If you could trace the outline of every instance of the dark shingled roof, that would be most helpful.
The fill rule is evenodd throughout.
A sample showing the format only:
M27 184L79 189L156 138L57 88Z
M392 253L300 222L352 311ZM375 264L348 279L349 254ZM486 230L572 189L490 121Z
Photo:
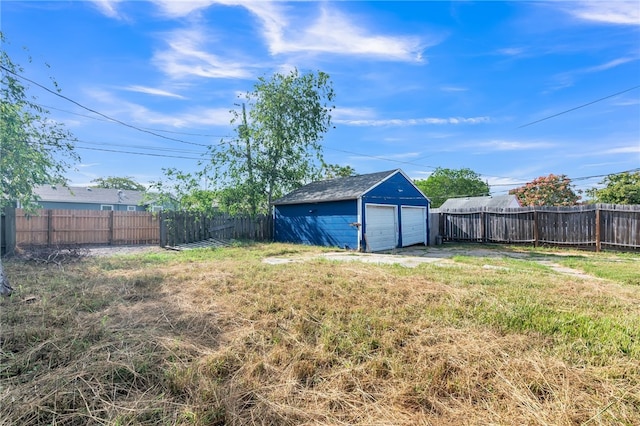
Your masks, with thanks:
M394 170L361 175L349 177L331 179L322 181L313 182L295 190L273 202L274 205L324 202L356 199L380 182L399 171L399 169Z
M45 185L34 188L34 192L40 199L40 201L49 202L83 203L104 204L115 204L138 205L142 203L144 193L139 191L80 187L71 187ZM121 196L117 193L121 190Z

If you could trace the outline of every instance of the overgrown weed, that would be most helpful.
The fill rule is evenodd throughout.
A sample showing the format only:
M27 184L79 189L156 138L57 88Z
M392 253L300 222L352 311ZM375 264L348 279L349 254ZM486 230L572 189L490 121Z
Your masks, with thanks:
M12 299L1 301L0 424L191 424L195 425L396 424L640 424L640 339L638 334L640 287L563 276L525 260L500 258L456 258L457 268L426 264L415 268L313 259L325 250L312 247L277 244L258 245L94 259L61 270L9 262L4 266L20 287ZM267 256L302 257L306 261L269 266L261 260ZM627 262L612 262L624 276Z

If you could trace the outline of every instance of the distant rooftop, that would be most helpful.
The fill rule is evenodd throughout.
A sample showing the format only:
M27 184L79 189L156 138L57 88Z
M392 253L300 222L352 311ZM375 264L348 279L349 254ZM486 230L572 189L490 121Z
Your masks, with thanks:
M478 208L515 208L520 207L517 197L514 195L500 195L498 196L486 196L474 197L452 198L445 201L438 209L442 210L469 209Z
M35 188L34 193L39 197L41 201L50 202L84 203L105 204L116 204L141 205L143 200L144 192L139 191L97 188L81 187L70 187L51 185L43 185Z

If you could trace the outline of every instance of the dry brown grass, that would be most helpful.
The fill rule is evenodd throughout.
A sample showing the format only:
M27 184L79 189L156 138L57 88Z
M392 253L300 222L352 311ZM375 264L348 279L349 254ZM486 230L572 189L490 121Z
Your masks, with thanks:
M396 266L331 262L310 257L320 249L275 244L202 251L89 260L63 269L11 262L5 266L19 290L13 298L1 302L0 424L55 424L342 425L458 425L462 424L587 425L640 424L640 287L620 283L569 278L525 262L507 261L508 270L483 270L486 262L504 262L499 258L471 260L459 268L424 265L412 270ZM270 255L308 257L307 262L278 265L265 265L260 259Z

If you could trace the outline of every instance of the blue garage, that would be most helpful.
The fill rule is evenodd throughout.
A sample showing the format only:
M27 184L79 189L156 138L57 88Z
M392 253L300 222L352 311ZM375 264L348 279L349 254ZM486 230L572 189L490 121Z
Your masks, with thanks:
M306 185L282 197L274 202L275 227L275 241L338 247L363 251L379 251L419 244L427 244L429 231L428 216L429 200L401 170L395 170L315 182Z

